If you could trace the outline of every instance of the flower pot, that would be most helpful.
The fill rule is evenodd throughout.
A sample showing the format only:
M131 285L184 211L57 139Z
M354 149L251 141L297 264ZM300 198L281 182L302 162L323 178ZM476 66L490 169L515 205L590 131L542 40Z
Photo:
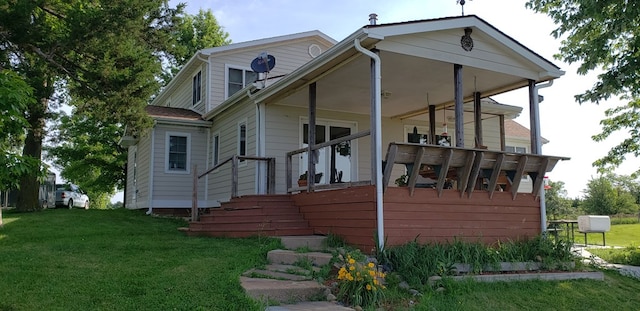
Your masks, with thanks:
M298 180L298 186L301 187L306 187L307 185L307 180Z

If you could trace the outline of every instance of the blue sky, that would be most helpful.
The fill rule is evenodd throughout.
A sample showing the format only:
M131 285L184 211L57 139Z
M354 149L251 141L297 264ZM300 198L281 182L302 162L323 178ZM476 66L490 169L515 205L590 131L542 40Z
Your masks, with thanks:
M544 154L572 157L570 161L560 162L548 176L554 181L563 181L570 197L581 196L588 180L597 174L591 163L606 154L609 149L623 139L628 133L617 133L609 140L600 143L592 142L591 136L600 132L599 122L604 116L604 109L622 104L615 99L598 105L592 104L579 105L572 97L591 87L595 80L595 75L579 76L575 73L577 66L567 64L553 58L561 42L550 35L555 26L549 17L526 9L524 0L467 0L464 8L466 16L473 13L557 65L566 72L565 76L557 80L551 88L541 89L540 94L546 97L540 108L541 135L551 141L542 147ZM203 0L179 1L171 0L171 6L184 1L188 13L195 14L200 9L210 9L234 43L313 30L318 30L339 41L368 23L369 13L378 13L378 24L461 15L461 7L453 0L422 0L418 1L400 0L391 1L385 0L334 0L312 1L274 0L255 1L251 0ZM523 114L515 120L529 128L527 90L492 97L502 103L523 107ZM626 161L615 173L628 175L640 165L637 157Z

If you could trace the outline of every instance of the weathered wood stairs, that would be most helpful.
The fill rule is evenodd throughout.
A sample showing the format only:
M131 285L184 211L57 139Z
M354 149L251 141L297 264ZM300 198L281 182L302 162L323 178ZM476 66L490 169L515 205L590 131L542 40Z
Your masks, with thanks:
M249 195L231 199L230 201L222 203L220 208L211 209L209 213L200 216L200 220L190 222L188 229L183 230L189 235L196 236L234 237L265 236L285 236L312 235L313 231L289 195Z

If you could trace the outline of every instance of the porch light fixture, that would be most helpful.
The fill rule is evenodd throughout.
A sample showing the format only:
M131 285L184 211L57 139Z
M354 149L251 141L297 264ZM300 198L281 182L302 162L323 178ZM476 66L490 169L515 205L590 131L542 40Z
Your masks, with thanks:
M472 50L474 45L473 40L471 37L472 29L468 27L464 29L465 34L461 37L461 47L466 51L470 51Z

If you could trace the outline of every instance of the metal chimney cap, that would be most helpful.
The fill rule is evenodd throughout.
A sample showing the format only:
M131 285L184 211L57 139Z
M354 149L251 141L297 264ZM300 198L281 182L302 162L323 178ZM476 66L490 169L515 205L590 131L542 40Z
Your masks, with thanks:
M375 13L371 13L370 15L369 13L369 19L370 25L376 25L377 20L377 16L379 16Z

